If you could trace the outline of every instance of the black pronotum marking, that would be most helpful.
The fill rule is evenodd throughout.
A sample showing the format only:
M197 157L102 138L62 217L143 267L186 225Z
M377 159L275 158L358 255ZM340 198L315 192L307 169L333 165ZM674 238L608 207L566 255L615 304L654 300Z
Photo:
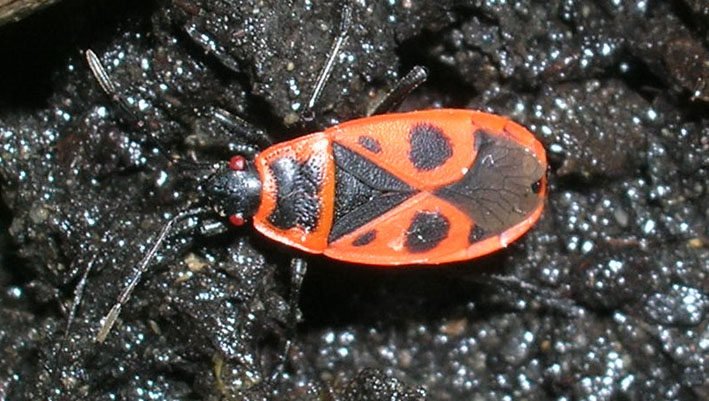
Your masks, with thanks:
M515 142L503 136L482 130L474 132L474 138L477 154L475 161L465 176L458 181L434 191L436 195L450 202L469 215L479 229L483 230L488 236L498 234L523 220L538 207L540 201L537 194L541 188L541 180L546 172L532 152Z
M314 230L317 226L321 209L321 205L318 195L322 183L323 175L321 164L316 160L310 159L303 163L299 163L292 158L284 157L272 162L269 167L276 181L277 189L276 207L268 217L268 221L275 226L282 229L288 229L299 226L308 231Z
M330 243L351 232L394 208L415 194L416 190L369 160L348 148L337 143L333 143L333 152L336 170L335 175L335 209L333 225L329 233L328 242Z
M414 253L420 253L428 251L434 248L448 237L450 226L449 220L443 215L437 212L421 211L416 213L406 233L405 246L408 251Z
M365 149L371 152L376 154L380 153L382 149L380 144L378 140L370 136L364 135L358 136L358 143Z
M375 240L377 234L376 230L370 230L358 236L352 243L353 246L357 246L357 247L366 245L370 243Z
M450 141L444 134L440 128L430 124L417 124L411 130L409 134L410 149L409 154L409 158L415 168L421 171L429 171L441 166L451 157L453 153Z

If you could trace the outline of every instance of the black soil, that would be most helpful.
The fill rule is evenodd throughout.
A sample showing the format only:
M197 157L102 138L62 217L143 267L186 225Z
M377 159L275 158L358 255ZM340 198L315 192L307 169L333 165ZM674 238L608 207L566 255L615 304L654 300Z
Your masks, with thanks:
M703 1L429 1L353 2L351 33L309 122L299 118L339 27L341 4L316 1L65 1L0 30L0 361L0 400L220 399L347 400L699 400L709 398L709 6ZM492 256L447 267L386 269L349 265L311 256L300 299L297 330L289 330L290 257L301 254L266 239L248 227L228 229L217 216L184 222L160 251L103 344L93 342L101 322L165 221L202 196L198 183L204 173L167 161L150 136L157 138L172 157L203 162L225 160L246 138L214 117L224 109L283 141L365 114L398 79L417 63L428 67L430 80L405 100L402 110L460 106L501 114L529 128L544 143L550 159L548 200L542 220L523 238ZM96 52L144 125L143 130L102 93L84 61L86 48ZM87 277L74 320L68 325L76 290ZM293 341L284 365L280 361L286 341ZM206 236L207 225L219 232Z

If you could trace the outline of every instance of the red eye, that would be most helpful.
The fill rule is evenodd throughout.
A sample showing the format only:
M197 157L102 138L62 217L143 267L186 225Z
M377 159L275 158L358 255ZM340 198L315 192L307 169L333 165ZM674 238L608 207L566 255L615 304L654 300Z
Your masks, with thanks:
M243 156L239 155L235 155L230 158L229 163L229 168L234 171L243 171L245 168L246 164L246 160Z
M234 214L229 216L229 221L232 225L237 226L242 226L245 222L245 220L241 214Z

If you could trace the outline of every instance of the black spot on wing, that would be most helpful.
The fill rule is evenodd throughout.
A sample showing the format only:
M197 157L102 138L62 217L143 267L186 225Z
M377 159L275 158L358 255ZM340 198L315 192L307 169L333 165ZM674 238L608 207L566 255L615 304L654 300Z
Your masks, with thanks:
M469 232L468 239L469 244L472 244L490 236L485 232L486 231L477 225L472 225Z
M370 136L364 135L358 136L358 143L365 149L371 152L376 154L380 153L382 149L380 144L378 140Z
M541 177L540 179L533 183L531 187L533 193L537 194L541 191L542 183Z
M428 251L434 248L448 237L450 226L449 220L444 216L437 212L432 212L424 211L422 212L417 212L412 220L410 225L405 234L405 247L409 252L416 253L420 253Z
M333 152L335 164L335 207L333 224L328 239L330 243L351 232L392 209L414 195L416 191L404 182L357 153L338 143L333 143Z
M352 243L353 246L357 246L357 247L366 245L370 243L376 239L376 234L377 234L376 230L370 230L358 236Z
M443 165L453 154L450 140L446 137L441 129L431 124L417 124L411 130L409 134L410 149L409 154L409 159L416 168L421 171L429 171Z
M321 204L318 195L322 183L323 175L321 164L312 159L300 164L292 158L284 157L272 162L269 167L276 181L277 190L276 207L268 217L268 221L275 226L282 229L289 229L299 225L307 231L313 231L317 225L321 208Z
M481 130L474 132L477 154L476 159L466 175L456 182L443 187L435 191L436 195L450 202L469 215L475 224L488 235L498 234L520 222L536 209L539 203L538 193L540 189L541 179L546 172L533 153L516 142L501 135Z

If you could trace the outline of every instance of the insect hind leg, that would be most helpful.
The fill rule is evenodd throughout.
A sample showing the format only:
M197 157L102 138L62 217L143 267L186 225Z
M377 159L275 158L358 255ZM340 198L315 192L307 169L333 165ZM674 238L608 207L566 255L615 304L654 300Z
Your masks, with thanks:
M347 1L342 0L340 5L342 6L340 25L338 34L334 39L325 62L319 74L310 97L306 105L301 114L301 118L306 121L312 121L314 117L313 108L319 99L326 84L334 68L335 61L342 48L349 38L349 31L352 21L352 5Z
M374 108L367 115L369 116L391 112L397 108L410 93L427 80L428 73L425 67L418 65L416 65L403 77L396 84Z
M287 331L286 338L279 362L271 375L270 380L275 381L285 368L296 331L296 326L300 318L300 309L297 307L300 299L300 292L305 274L307 270L307 263L303 258L294 257L291 261L290 267L291 279L289 297L289 315L287 325Z
M484 279L489 280L489 283L496 284L513 292L525 295L543 307L551 311L570 318L577 318L582 316L585 312L584 308L578 305L572 300L561 296L553 290L536 285L523 280L517 277L509 275L490 274L484 276Z

